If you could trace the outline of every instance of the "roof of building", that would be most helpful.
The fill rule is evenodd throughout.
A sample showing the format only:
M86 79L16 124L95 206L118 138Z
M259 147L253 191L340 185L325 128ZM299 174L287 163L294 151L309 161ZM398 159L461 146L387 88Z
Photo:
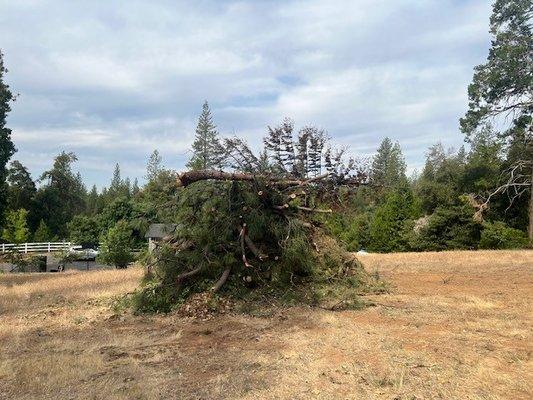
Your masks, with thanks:
M148 230L145 235L145 238L154 238L159 239L174 233L178 225L174 223L156 223L150 225Z

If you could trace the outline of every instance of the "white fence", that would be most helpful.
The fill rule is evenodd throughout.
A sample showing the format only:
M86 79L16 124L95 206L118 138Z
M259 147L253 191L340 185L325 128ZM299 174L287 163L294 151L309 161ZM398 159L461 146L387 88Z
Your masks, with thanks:
M3 253L12 251L16 251L24 253L41 252L58 252L70 249L70 248L79 249L82 247L78 245L74 245L70 242L43 242L39 243L32 243L10 244L0 244L0 252Z

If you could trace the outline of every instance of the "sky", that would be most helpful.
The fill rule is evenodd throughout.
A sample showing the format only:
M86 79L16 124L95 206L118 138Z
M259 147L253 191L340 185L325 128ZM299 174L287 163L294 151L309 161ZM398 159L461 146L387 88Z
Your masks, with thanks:
M336 145L349 147L350 154L361 156L373 154L384 136L400 142L410 171L422 168L427 148L440 141L446 147L460 147L464 142L457 123L468 107L467 90L475 65L485 62L490 44L489 25L490 0L383 0L231 1L227 0L151 1L0 0L0 45L9 71L5 79L18 97L7 120L18 151L13 158L21 161L36 178L52 164L53 157L63 150L76 152L78 159L74 169L79 170L88 186L108 184L117 161L124 176L143 178L149 153L158 148L166 168L182 170L189 156L197 119L204 101L208 100L220 135L245 137L254 148L258 148L267 126L279 123L285 117L293 118L296 128L311 124L326 129Z

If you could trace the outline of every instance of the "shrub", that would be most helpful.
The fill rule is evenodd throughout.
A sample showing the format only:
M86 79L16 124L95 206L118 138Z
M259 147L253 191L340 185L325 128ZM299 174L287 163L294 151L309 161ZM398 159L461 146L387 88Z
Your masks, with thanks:
M434 250L459 249L474 249L478 248L482 228L481 224L473 219L474 210L468 204L446 207L438 207L433 214L429 216L427 225L420 229L418 234L411 235L410 247L416 250Z
M528 239L526 233L520 230L507 226L504 222L498 221L493 222L487 222L483 224L483 230L481 233L481 238L479 244L480 248L489 249L515 249L528 247Z
M103 262L116 266L118 268L126 268L128 264L134 260L132 249L133 245L132 230L128 223L125 221L121 220L108 230L107 234L102 239L101 251L98 258Z

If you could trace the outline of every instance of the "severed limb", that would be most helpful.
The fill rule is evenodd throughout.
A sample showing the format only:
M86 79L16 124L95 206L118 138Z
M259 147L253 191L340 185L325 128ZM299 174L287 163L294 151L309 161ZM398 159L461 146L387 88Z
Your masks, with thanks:
M231 269L231 267L227 267L212 289L213 292L217 292L224 284L229 276Z
M246 224L243 224L242 228L241 228L239 236L242 254L242 258L243 262L246 267L253 267L248 261L246 256L245 247L246 228Z
M191 277L195 275L196 275L202 271L202 266L201 266L192 270L181 274L177 277L177 281L178 283Z
M292 179L284 177L279 177L260 174L238 173L233 173L221 171L209 170L198 170L196 171L188 171L180 174L177 179L178 186L185 187L195 182L203 180L241 181L250 181L263 180L267 182L272 186L285 187L303 186L326 178L330 176L329 173L308 179Z

